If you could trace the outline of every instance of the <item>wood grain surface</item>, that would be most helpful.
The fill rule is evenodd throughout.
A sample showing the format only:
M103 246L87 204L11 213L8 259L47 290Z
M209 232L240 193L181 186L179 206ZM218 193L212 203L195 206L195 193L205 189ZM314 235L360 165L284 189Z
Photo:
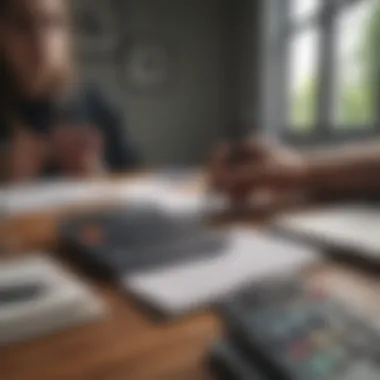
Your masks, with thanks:
M217 317L212 311L205 311L170 323L159 320L136 305L133 300L121 292L112 284L91 279L65 260L65 256L59 247L58 230L59 222L63 216L74 211L62 211L19 218L9 223L1 229L0 240L10 246L12 251L10 257L17 255L24 255L37 250L48 251L68 269L86 278L107 306L108 314L103 320L74 328L29 342L19 344L0 349L0 380L141 380L156 379L175 380L212 379L207 368L207 363L209 348L212 343L220 334L221 326Z
M207 365L208 354L210 345L221 333L222 328L220 320L212 311L206 311L169 323L157 320L137 306L131 299L119 292L115 286L89 279L98 294L105 302L110 312L104 320L79 327L33 341L15 345L0 349L0 380L199 380L213 380ZM375 276L369 277L363 273L340 265L327 262L322 265L305 272L306 277L313 283L339 293L353 302L364 303L363 307L373 313L377 312L372 307L380 304L379 280ZM11 244L13 251L12 255L25 254L25 250L46 249L71 270L78 271L63 259L64 255L55 253L59 247L57 228L62 212L25 217L12 222L2 229L1 240Z

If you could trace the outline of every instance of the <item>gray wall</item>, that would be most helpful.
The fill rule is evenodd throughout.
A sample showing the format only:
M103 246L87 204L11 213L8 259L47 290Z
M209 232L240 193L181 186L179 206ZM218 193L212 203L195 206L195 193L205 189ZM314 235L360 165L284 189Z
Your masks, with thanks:
M258 0L240 0L232 2L227 0L225 5L226 9L225 30L225 38L228 48L228 53L226 54L228 86L226 93L226 101L228 113L227 125L228 135L233 138L242 138L252 133L252 131L260 128L262 117L261 113L263 69L262 62L262 38L263 16L262 1Z
M223 79L223 62L221 58L223 43L223 16L220 0L125 0L124 8L117 7L119 19L124 34L128 39L137 40L148 32L158 40L172 48L175 67L172 84L158 92L140 92L122 85L118 76L118 63L111 64L105 60L92 60L85 65L86 76L95 79L121 105L127 119L130 132L143 153L144 157L149 164L183 163L201 161L220 134L223 121L222 89Z
M132 136L141 150L145 159L148 164L194 163L203 161L216 141L226 136L235 135L238 129L245 130L251 126L254 119L255 112L257 71L253 74L255 60L254 53L256 37L255 33L257 10L255 6L259 1L247 0L238 1L224 0L115 0L115 15L121 34L128 39L137 41L147 33L173 49L173 58L175 65L172 84L159 92L140 92L122 85L118 72L120 64L104 59L93 59L84 65L86 76L95 79L122 108L128 122L128 127Z

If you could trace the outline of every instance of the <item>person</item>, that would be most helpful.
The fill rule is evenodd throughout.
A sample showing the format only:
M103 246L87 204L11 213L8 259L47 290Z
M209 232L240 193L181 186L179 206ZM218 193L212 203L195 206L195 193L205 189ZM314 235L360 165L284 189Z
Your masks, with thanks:
M256 189L270 189L273 193L292 192L300 192L316 198L337 198L371 196L380 194L380 144L376 141L360 143L342 148L327 148L312 152L304 153L287 148L280 144L265 140L258 139L236 144L222 144L212 155L209 169L211 185L215 190L228 194L232 201L239 203L244 203ZM232 162L231 157L236 157Z
M0 74L1 80L0 101L0 176L2 181L21 181L34 180L47 176L89 176L98 175L106 171L122 171L135 168L140 162L137 152L123 128L122 118L95 86L83 83L79 80L74 61L74 43L70 18L69 2L65 0L0 0Z

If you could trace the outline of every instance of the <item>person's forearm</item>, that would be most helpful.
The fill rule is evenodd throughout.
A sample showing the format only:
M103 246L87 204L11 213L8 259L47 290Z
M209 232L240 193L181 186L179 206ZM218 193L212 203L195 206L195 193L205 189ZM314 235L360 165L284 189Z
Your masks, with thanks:
M368 144L351 148L339 149L306 155L304 157L304 169L297 173L299 176L300 185L314 195L328 195L329 193L348 194L368 192L380 190L380 145L376 143L374 144Z
M25 158L23 161L22 157L16 157L10 153L1 155L0 174L0 179L1 183L12 183L23 182L38 177L39 173L39 168L32 159Z
M378 190L380 195L380 144L367 144L361 146L359 145L352 148L337 148L333 150L324 150L317 153L297 154L282 154L274 158L273 162L263 166L259 171L257 177L253 176L253 183L266 183L277 188L292 189L304 191L314 196L320 196L369 193Z

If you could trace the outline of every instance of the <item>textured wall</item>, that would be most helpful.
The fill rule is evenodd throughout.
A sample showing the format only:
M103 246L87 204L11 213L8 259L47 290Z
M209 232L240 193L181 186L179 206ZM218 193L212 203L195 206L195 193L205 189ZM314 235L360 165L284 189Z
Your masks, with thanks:
M120 79L121 63L106 54L87 60L83 66L85 77L90 78L101 84L107 92L121 107L128 122L129 130L141 149L148 164L190 163L203 161L216 141L222 138L241 136L260 124L260 105L261 51L260 46L263 14L258 0L92 0L90 5L95 7L96 1L104 1L113 3L114 13L114 25L119 35L128 41L139 41L153 36L156 41L172 49L174 67L173 80L170 86L159 91L137 91L129 86L125 86Z
M221 0L125 0L122 8L118 0L115 15L120 33L130 40L137 41L147 35L151 35L172 49L175 68L171 85L159 91L137 91L121 83L118 71L121 64L106 56L89 59L83 64L85 77L96 80L121 107L128 121L128 127L133 137L141 148L148 163L161 164L195 162L203 160L210 148L222 133L225 107L223 103L224 61L222 56L225 20Z

